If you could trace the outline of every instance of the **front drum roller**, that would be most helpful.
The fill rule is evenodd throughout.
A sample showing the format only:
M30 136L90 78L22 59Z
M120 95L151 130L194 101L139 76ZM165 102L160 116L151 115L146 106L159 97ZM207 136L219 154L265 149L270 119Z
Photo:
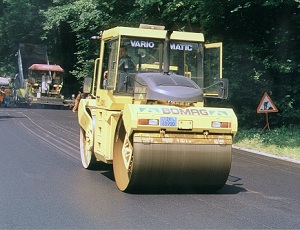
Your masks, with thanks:
M159 143L135 142L129 138L123 125L121 125L116 140L114 149L113 162L114 174L117 185L120 190L127 192L154 191L166 189L178 189L188 191L216 191L222 188L226 182L230 171L232 154L231 153L231 144L225 144L221 145L217 144L204 144L170 143Z

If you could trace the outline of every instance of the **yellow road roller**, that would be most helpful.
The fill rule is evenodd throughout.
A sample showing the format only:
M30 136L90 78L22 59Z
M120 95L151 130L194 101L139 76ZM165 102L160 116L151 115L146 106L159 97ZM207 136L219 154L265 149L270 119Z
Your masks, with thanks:
M121 191L128 192L148 191L170 189L181 189L193 191L200 191L205 190L216 191L223 187L227 180L231 166L232 156L232 142L237 130L237 118L233 110L229 108L204 107L205 98L213 98L226 99L228 95L228 80L222 77L222 43L204 44L204 34L198 33L165 30L164 26L141 24L139 28L123 27L115 27L102 32L98 37L100 41L100 56L95 60L93 77L84 79L84 92L89 96L81 99L78 106L78 119L80 127L80 152L83 167L89 169L102 162L113 165L113 171L116 184Z

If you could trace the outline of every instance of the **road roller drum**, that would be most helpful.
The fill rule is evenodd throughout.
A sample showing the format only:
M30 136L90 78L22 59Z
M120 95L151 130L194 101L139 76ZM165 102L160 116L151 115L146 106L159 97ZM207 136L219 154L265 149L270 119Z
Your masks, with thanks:
M149 133L134 133L133 144L131 151L124 151L124 145L129 145L121 136L117 143L114 155L114 173L116 182L120 190L125 191L152 191L162 188L198 191L215 191L223 187L228 177L231 165L231 148L232 140L231 136L218 136L186 135L173 134L162 136ZM124 156L128 153L128 157Z

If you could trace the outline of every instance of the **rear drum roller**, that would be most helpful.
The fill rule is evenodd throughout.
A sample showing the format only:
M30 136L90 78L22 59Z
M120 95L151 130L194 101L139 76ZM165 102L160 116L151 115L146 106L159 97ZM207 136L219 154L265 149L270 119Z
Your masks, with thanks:
M80 126L80 150L81 160L83 167L87 169L91 169L94 165L96 162L95 155L94 157L93 151L93 147L91 144L92 133L91 131L87 131L87 132L82 128Z
M113 167L115 180L118 187L121 191L125 191L127 188L130 181L133 163L132 147L125 130L123 123L121 123L118 132L116 136L114 145L113 162Z

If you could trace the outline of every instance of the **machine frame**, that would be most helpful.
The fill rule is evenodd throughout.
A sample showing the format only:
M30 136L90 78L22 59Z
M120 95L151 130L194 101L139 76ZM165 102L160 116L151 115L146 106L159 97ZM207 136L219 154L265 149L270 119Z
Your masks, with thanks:
M232 109L212 108L204 108L204 97L210 97L226 99L228 95L228 79L222 79L222 43L205 45L203 33L170 31L148 27L144 25L140 28L118 27L101 32L100 56L95 61L93 80L87 78L84 85L85 93L90 93L90 98L81 100L78 109L78 119L80 126L80 144L82 164L86 168L90 168L97 162L113 163L116 180L119 190L126 191L138 187L138 177L143 178L144 173L139 164L134 167L134 151L136 151L136 162L144 160L142 146L151 154L152 148L145 147L145 143L163 148L171 149L181 143L194 149L198 146L202 148L205 153L204 159L210 160L211 155L224 155L224 165L217 168L225 168L224 176L209 185L214 188L219 188L224 185L229 172L231 161L231 149L232 141L237 131L237 119ZM155 54L159 62L151 63L141 63L143 52L154 52L137 49L136 67L133 72L127 71L123 81L126 91L121 91L117 81L121 75L119 55L125 41L130 41L132 47L143 45L143 49L147 46L158 47ZM187 60L195 61L186 54L186 50L196 51L195 66L187 66ZM210 154L209 146L227 146L225 152L220 154L218 150ZM179 61L177 66L171 63L174 52L171 48L180 50L175 59ZM215 58L204 59L204 55L208 55L209 51L213 51ZM165 85L158 84L156 79L161 79ZM189 157L193 157L194 150L190 150ZM175 91L167 91L174 85ZM176 153L174 157L181 157L180 153ZM172 150L166 150L165 157ZM179 72L182 74L173 73L174 70ZM158 162L163 159L157 157ZM190 183L196 182L193 178ZM135 167L137 174L133 173ZM206 76L206 72L212 74ZM176 41L177 45L171 42ZM151 72L146 70L151 68Z

